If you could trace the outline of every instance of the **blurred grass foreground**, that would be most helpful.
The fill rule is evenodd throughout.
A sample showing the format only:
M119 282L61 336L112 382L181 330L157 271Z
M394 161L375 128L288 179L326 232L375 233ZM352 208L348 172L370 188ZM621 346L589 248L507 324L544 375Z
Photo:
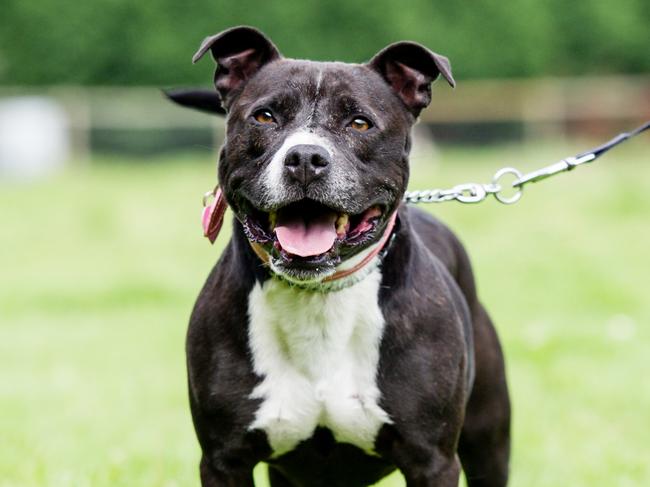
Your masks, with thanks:
M213 248L200 236L199 196L214 183L213 157L204 154L152 159L148 165L125 159L99 159L92 165L76 165L50 179L26 186L3 186L0 192L1 223L0 228L0 486L198 486L198 453L187 404L183 345L186 325L194 298L228 237L224 233ZM466 243L477 273L480 294L494 318L503 340L514 406L512 486L641 486L650 483L648 352L650 341L650 302L647 297L650 187L646 141L638 140L612 152L593 165L529 188L519 204L508 208L490 200L476 207L449 203L426 208L446 221ZM415 165L411 188L445 187L459 182L488 180L494 170L508 164L528 171L589 146L515 145L478 149L442 148L435 159ZM397 474L380 485L397 487L403 483ZM266 485L262 469L258 470L259 485Z

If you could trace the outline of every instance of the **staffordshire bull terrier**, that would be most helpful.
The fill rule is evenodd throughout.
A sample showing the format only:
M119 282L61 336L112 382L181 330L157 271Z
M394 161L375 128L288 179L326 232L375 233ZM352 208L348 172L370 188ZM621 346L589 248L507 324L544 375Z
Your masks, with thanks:
M409 177L410 131L420 112L431 103L431 83L440 76L454 86L449 60L412 41L388 45L364 65L286 59L266 36L251 27L237 27L207 38L193 58L196 63L208 50L216 62L215 92L184 90L168 93L176 103L227 116L227 130L218 165L219 187L234 215L232 237L197 298L186 340L191 413L202 452L200 474L203 487L254 486L253 469L260 462L267 462L272 487L367 487L399 468L409 487L457 486L462 465L470 487L506 485L508 475L510 408L501 349L493 326L477 295L468 256L449 228L422 211L401 204Z

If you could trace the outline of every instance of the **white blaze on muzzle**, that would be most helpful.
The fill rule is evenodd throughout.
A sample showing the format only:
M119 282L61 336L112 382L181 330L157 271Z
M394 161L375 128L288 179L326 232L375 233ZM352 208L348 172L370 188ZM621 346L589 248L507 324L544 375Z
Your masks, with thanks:
M267 198L269 202L278 203L282 202L285 192L284 183L285 163L285 159L290 150L295 147L301 145L313 145L321 147L326 150L330 158L333 158L334 152L331 144L327 139L309 131L304 130L300 130L289 135L273 156L270 162L264 171L262 178L263 184Z

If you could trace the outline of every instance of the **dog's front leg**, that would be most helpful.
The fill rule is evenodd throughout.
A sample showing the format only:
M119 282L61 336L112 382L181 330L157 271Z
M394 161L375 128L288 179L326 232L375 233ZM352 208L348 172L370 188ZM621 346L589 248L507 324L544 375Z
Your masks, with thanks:
M253 473L250 469L225 473L218 470L212 466L206 456L203 456L200 463L200 475L202 487L254 487Z
M407 487L457 487L459 483L460 473L460 462L455 454L452 459L438 453L431 461L424 465L420 464L400 468L406 480Z

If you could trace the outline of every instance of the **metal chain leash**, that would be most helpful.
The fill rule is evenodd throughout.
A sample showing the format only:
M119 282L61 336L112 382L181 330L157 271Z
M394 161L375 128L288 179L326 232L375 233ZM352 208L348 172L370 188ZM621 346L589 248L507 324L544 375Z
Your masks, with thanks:
M448 189L440 189L408 191L403 198L406 203L439 203L454 200L467 204L478 203L486 199L489 195L493 195L502 204L515 204L523 194L523 189L526 184L540 181L559 173L569 171L581 165L592 162L610 149L650 128L650 121L645 124L630 132L621 133L606 143L593 149L565 159L535 171L525 174L512 167L505 167L496 172L491 182L486 184L474 183L461 184ZM511 184L509 188L501 183L502 179L509 174L516 178ZM505 196L504 191L515 187L515 193L510 196Z

